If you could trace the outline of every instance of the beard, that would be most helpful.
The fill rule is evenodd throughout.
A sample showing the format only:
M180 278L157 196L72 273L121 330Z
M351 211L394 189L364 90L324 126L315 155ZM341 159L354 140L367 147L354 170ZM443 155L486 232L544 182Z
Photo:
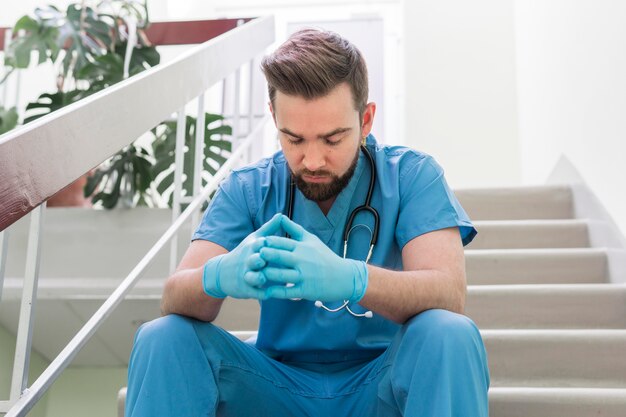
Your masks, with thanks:
M339 176L328 171L324 170L311 171L306 169L301 170L297 173L291 172L292 177L295 181L297 187L307 199L319 202L325 201L337 196L348 184L354 173L359 159L360 147L359 147L348 170L343 175ZM328 183L311 183L307 182L303 179L302 175L317 176L328 176L332 180Z

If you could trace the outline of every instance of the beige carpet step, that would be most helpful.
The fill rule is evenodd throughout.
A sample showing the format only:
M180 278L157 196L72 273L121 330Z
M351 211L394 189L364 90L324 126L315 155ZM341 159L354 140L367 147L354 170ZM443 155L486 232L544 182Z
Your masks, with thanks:
M455 194L472 220L507 220L530 219L566 219L573 218L573 212L572 193L570 188L565 186L539 186L537 187L491 188L481 189L463 189L455 190Z
M612 417L626 417L626 389L556 388L492 388L489 392L490 417L589 417L593 416Z
M469 286L466 304L466 314L474 320L480 329L626 329L626 285L610 284L577 284L549 285L515 285Z
M583 220L567 219L569 220L522 220L480 221L474 222L478 234L467 249L507 249L546 248L580 248L589 247L588 224Z
M595 283L603 283L608 282L608 274L607 255L604 249L549 249L473 250L469 249L465 251L467 276L469 285L526 284Z
M576 387L599 388L626 388L626 330L485 330L481 332L487 349L492 387Z

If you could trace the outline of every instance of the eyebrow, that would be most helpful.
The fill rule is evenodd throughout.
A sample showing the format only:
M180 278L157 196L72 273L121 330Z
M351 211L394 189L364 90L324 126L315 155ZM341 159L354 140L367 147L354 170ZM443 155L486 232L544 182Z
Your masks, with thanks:
M325 139L337 134L342 133L348 132L348 131L352 130L352 128L346 127L344 128L338 128L333 130L333 131L323 134L318 135L317 137L321 139ZM281 128L280 131L291 136L299 139L304 140L303 136L295 133L286 128Z

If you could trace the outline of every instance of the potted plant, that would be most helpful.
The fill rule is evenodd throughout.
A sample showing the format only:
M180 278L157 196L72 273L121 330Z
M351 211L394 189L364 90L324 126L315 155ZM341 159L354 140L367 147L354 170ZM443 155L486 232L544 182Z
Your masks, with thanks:
M91 5L86 1L70 4L64 12L53 6L38 7L31 16L22 16L12 30L16 35L5 52L5 75L0 81L4 82L13 71L30 67L33 52L37 52L39 64L49 61L55 64L57 71L56 91L43 93L34 102L27 104L23 122L26 123L88 96L160 63L160 55L144 33L150 22L145 1L135 0L105 0ZM171 192L173 180L176 121L167 120L150 131L147 137L124 148L89 174L87 178L79 179L64 190L84 190L82 198L90 198L93 204L107 208L113 208L119 205L130 207L140 204L160 206L171 202ZM232 128L224 125L222 116L206 113L204 168L209 175L224 162L232 144L223 137L232 134ZM195 146L190 146L195 136L195 118L187 116L184 189L190 194L193 182L192 164ZM18 120L16 109L0 109L0 134L14 127ZM55 196L49 200L49 205L65 204L68 198ZM71 196L72 205L82 205L75 196Z

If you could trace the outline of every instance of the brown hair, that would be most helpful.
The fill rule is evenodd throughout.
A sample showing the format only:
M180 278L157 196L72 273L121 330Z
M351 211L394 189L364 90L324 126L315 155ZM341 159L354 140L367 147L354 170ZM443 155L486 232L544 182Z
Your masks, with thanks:
M295 33L274 52L263 59L261 66L267 80L270 100L273 106L277 90L287 95L300 96L306 99L322 98L338 85L345 82L350 86L355 107L362 119L366 106L368 95L368 80L366 64L359 50L351 43L334 32L310 29L301 30Z

